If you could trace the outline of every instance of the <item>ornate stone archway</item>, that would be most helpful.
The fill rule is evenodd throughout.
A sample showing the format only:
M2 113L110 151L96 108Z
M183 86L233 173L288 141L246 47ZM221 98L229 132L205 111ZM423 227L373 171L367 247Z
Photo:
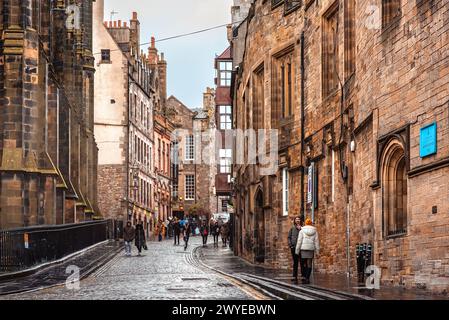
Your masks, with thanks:
M382 157L381 166L382 205L383 211L382 218L383 230L385 237L395 237L407 234L408 181L407 174L407 165L405 149L402 143L399 139L393 138L386 144Z

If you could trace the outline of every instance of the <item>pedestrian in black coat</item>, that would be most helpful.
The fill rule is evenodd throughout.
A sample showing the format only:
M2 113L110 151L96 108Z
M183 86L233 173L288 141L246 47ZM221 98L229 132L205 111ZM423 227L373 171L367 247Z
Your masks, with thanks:
M204 248L207 244L207 241L209 232L208 228L209 229L206 221L203 221L203 222L200 228L200 233L202 237L203 241L203 246Z
M174 245L179 245L180 241L181 228L180 223L177 219L174 222L173 228L174 232Z
M190 222L187 221L184 226L184 241L185 243L184 250L186 250L188 246L188 242L192 231L192 228Z
M135 244L138 250L138 255L140 255L143 247L144 248L146 249L146 241L144 229L141 221L140 223L136 225L135 238Z
M294 218L294 223L288 234L288 244L291 251L293 262L293 281L297 281L298 279L298 269L299 261L301 260L300 255L297 255L295 251L299 233L301 229L301 221L299 217ZM301 265L301 275L302 273L302 263Z
M211 232L214 238L214 247L218 248L218 241L221 229L220 225L219 225L218 221L215 221L211 229Z

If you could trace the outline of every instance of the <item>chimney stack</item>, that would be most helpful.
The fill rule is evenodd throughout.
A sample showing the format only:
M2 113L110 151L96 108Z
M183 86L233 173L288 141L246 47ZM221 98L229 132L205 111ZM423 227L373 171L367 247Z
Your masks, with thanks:
M151 42L150 40L151 45L148 49L148 61L150 65L154 67L157 65L158 61L158 51L155 46L155 38L153 37L151 37Z
M130 21L130 47L133 48L133 53L134 51L137 56L140 51L140 23L138 19L138 15L136 11L132 13L132 18Z
M167 64L165 60L164 59L164 53L161 53L161 60L157 62L158 67L159 79L160 83L159 84L159 93L161 101L161 104L164 108L166 103L167 95Z

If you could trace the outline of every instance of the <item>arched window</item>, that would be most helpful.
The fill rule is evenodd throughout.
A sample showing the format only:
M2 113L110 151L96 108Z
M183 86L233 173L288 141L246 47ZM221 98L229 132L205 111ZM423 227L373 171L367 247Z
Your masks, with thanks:
M396 140L392 140L385 149L383 161L383 176L382 183L384 223L385 230L388 237L394 236L405 235L407 231L407 172L404 149L401 143Z

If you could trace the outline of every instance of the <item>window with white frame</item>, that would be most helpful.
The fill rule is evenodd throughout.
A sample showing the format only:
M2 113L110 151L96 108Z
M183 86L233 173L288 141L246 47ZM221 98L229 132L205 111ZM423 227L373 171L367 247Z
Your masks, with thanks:
M284 168L282 171L283 191L282 189L283 194L282 195L283 211L283 215L286 216L288 215L289 211L289 175L288 168Z
M220 120L220 130L228 130L232 129L232 107L230 106L219 106Z
M185 178L185 199L188 200L194 200L195 198L195 176L193 175L186 175Z
M230 149L221 149L219 150L219 154L220 160L219 158L220 168L220 173L231 173L232 155L232 150Z
M220 75L219 84L221 86L227 87L231 86L232 68L232 62L219 62L219 77Z
M194 135L190 135L186 137L186 141L185 156L185 160L190 161L194 160L195 156Z

